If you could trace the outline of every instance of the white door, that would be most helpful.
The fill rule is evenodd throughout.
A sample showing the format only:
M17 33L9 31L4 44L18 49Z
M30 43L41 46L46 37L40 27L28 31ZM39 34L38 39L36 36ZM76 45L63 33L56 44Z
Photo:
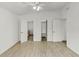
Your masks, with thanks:
M48 37L47 36L47 21L42 21L41 24L41 30L42 36Z
M53 41L53 36L52 38L53 34L52 36L52 28L53 30L52 26L53 28L52 23L52 19L49 19L47 23L47 41Z
M28 41L27 40L27 22L24 20L22 20L21 23L21 33L20 31L21 37L21 43Z
M33 21L28 21L27 23L27 27L28 31L31 31L29 32L33 33Z

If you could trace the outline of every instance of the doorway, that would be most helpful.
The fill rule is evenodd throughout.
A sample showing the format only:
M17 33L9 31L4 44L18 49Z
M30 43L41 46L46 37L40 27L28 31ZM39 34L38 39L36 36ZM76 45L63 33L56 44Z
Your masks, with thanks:
M42 21L41 24L41 41L47 41L47 19L46 21Z
M27 32L28 36L27 34L28 38L27 36L28 40L27 38L28 41L33 41L33 21L28 21L27 24L27 28L28 28Z

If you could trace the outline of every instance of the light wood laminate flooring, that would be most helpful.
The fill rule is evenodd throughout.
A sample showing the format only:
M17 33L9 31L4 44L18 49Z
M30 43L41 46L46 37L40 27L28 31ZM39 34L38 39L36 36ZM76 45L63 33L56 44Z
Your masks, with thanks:
M61 42L53 43L55 42L49 42L51 41L46 42L42 41L44 42L35 42L27 41L29 42L25 42L21 44L22 43L18 43L14 46L5 52L1 55L0 56L1 57L78 57L79 55L78 55L72 51L68 48L67 48L65 44Z

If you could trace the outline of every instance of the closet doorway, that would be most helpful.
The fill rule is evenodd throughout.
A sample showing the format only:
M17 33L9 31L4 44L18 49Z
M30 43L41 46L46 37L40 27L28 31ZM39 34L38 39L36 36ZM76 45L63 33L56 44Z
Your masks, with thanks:
M28 28L27 32L28 36L27 34L28 38L27 36L28 40L27 38L28 41L33 41L33 21L28 21L27 24L27 30Z
M42 21L41 24L41 41L47 41L47 19L46 21Z

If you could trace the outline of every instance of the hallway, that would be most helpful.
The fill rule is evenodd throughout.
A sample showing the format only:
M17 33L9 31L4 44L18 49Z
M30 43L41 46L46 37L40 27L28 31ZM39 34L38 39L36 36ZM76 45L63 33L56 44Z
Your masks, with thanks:
M55 43L53 42L47 41L49 42L42 41L44 42L37 42L27 41L29 42L21 43L23 44L18 43L13 47L11 48L7 51L2 54L1 57L78 57L79 55L78 55L72 51L68 48L66 46L64 43L60 42Z

